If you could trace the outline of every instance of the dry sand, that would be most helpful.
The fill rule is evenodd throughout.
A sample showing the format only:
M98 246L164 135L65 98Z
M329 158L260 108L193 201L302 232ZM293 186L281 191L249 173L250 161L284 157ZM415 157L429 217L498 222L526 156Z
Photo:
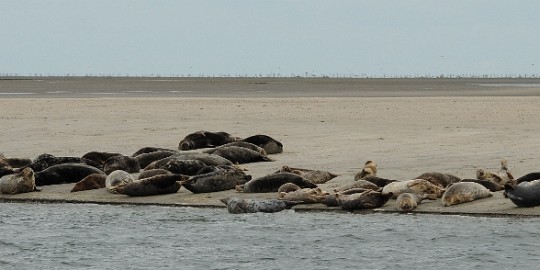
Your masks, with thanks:
M104 93L95 97L74 97L68 94L58 97L32 95L0 99L0 123L1 153L8 157L34 157L44 152L59 156L80 156L89 151L119 152L130 155L142 147L153 146L177 149L178 142L186 135L197 130L226 131L241 138L257 134L268 134L284 143L284 152L272 156L276 161L244 164L254 178L274 172L283 165L312 169L326 170L341 175L320 187L326 190L351 182L366 160L377 161L380 177L407 180L428 171L450 173L463 178L474 178L478 167L497 171L501 159L507 159L510 168L516 177L539 170L540 126L540 86L501 84L505 91L497 87L482 88L477 96L460 95L453 97L452 92L463 93L464 84L460 81L453 84L445 82L445 90L439 89L438 94L409 97L395 89L380 97L363 97L361 91L353 95L332 87L333 83L326 83L324 88L310 93L309 84L289 82L290 92L304 94L291 96L284 92L283 97L274 97L273 85L279 90L282 84L265 84L267 98L232 92L226 95L216 94L220 98L198 97L179 81L177 87L189 92L191 96L163 96L158 93L146 93L144 97L134 94L117 96ZM137 198L110 194L103 189L69 194L72 184L53 186L46 186L42 192L13 195L0 195L3 200L39 200L123 203L149 203L179 205L221 206L218 199L227 196L276 197L276 194L239 194L233 191L194 195L182 188L178 194ZM438 202L422 203L417 210L421 212L448 213L540 215L540 208L517 208L499 192L492 198L445 208ZM12 81L0 85L0 92L19 90L23 87ZM219 89L219 82L202 80L200 84ZM417 80L412 89L424 89L425 81ZM224 80L223 89L238 89L238 84L229 84ZM358 81L352 81L349 88L362 88ZM392 200L382 210L394 210ZM36 83L32 91L45 88ZM252 79L252 86L264 79ZM314 206L297 207L308 211ZM435 88L438 84L436 80L430 82ZM116 81L110 80L111 89Z

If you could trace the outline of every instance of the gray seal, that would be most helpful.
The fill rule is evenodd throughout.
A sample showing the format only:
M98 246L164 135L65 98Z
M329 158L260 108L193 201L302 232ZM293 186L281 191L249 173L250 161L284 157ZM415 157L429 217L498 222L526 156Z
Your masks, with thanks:
M241 141L248 142L256 145L262 148L266 151L267 154L273 154L282 153L283 151L283 144L279 141L267 135L265 135L259 134L242 139Z
M7 175L0 177L0 193L5 194L15 194L31 192L36 191L40 191L36 187L34 171L30 168L25 168L20 172Z
M181 184L179 182L185 179L185 176L177 174L160 174L154 176L134 181L116 186L113 190L117 193L126 195L131 196L147 196L169 194L175 193L181 188Z
M384 194L380 192L371 190L368 190L361 193L356 193L348 195L345 195L338 193L336 195L338 202L342 210L346 210L350 211L357 210L378 208L381 207L388 202L388 200L392 197L392 193L388 193Z
M316 188L317 186L301 176L291 173L282 173L276 173L253 179L247 182L243 185L239 185L235 188L240 192L251 193L259 193L276 192L283 184L288 183L292 183L297 185L302 188Z
M244 184L251 179L251 175L247 175L242 171L233 167L226 169L220 169L216 171L196 175L189 177L189 179L182 181L181 184L187 189L193 193L207 193L216 192L233 189L238 185Z
M403 212L410 212L413 210L417 208L418 204L420 204L423 200L427 198L427 195L423 194L409 193L402 193L397 197L396 202L396 207L398 211Z
M447 188L443 195L441 199L444 206L449 206L469 202L476 200L493 196L493 193L485 187L480 184L472 182L460 182L453 184Z
M212 148L223 145L227 143L233 142L238 140L240 138L234 137L229 133L221 131L219 132L201 131L197 131L186 136L179 142L178 149L183 151L204 148Z
M510 199L516 206L521 207L532 207L540 205L540 180L530 180L537 177L529 174L529 181L523 181L518 184L516 184L509 182L505 184L505 189L504 193L505 197Z
M294 206L303 203L298 201L290 201L274 199L246 199L234 197L230 197L219 200L226 205L228 212L232 214L249 213L263 212L268 213L273 213L292 208Z
M60 164L54 165L46 169L35 174L36 185L40 186L47 185L59 184L68 183L76 183L80 181L87 176L94 173L104 174L104 172L95 167L84 164L78 163L64 163Z

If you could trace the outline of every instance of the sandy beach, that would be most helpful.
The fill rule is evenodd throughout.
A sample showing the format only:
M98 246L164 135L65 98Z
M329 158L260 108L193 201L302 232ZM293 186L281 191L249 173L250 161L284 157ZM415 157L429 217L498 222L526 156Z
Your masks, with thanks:
M287 166L331 171L339 176L321 186L325 191L349 183L367 160L377 161L380 177L408 180L428 171L448 173L464 178L475 178L476 169L498 170L501 159L506 159L512 172L516 177L539 170L540 122L540 84L533 80L475 80L401 80L385 81L321 79L285 80L258 78L239 81L232 79L213 79L183 82L177 79L154 84L140 83L135 79L53 79L37 81L0 80L1 140L0 152L7 157L22 157L33 158L42 153L49 153L58 156L80 156L91 151L120 152L128 156L144 146L151 146L176 149L180 140L189 133L200 130L225 131L241 138L263 133L283 142L285 152L270 156L276 161L252 163L243 165L253 177L260 177ZM142 203L220 207L219 198L229 196L276 197L276 194L241 194L231 191L195 195L182 188L177 194L135 198L110 194L104 189L70 193L71 184L44 187L42 192L0 196L3 201L23 200L114 203ZM418 207L417 212L518 215L540 215L540 208L517 208L498 191L494 197L456 206L444 207L437 201L424 203ZM297 210L326 209L323 205L298 206ZM391 211L395 208L391 200L380 211Z

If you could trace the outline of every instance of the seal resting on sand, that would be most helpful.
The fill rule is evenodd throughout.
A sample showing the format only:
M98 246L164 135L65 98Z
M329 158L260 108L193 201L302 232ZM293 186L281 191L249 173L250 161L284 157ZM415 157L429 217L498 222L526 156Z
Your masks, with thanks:
M32 169L27 167L20 172L15 173L6 175L0 177L0 193L5 194L15 194L31 192L36 191L41 191L36 188L35 178L34 173Z
M236 190L240 192L251 193L256 193L277 192L280 186L286 183L292 183L297 185L302 188L316 188L317 186L301 176L291 173L275 173L250 180L243 185L237 185Z
M354 180L358 180L363 179L368 176L376 176L377 172L377 164L373 161L370 160L366 161L362 170L354 176Z
M388 193L384 194L383 193L371 190L367 190L361 193L356 193L348 195L345 195L338 193L336 195L338 202L342 209L351 211L352 210L371 209L381 207L392 197L392 193Z
M178 147L179 150L190 150L204 148L212 148L223 145L227 143L234 142L238 140L239 138L231 136L229 133L221 131L219 132L202 131L199 131L189 134L180 141Z
M316 188L307 188L289 192L282 192L278 193L279 198L283 200L292 201L301 201L305 203L311 204L318 203L322 202L329 193L323 191L318 187Z
M140 171L140 165L136 158L128 156L121 155L119 156L113 156L104 161L103 167L103 171L107 174L109 174L112 172L116 170L121 170L125 171L129 173L136 173Z
M529 181L525 181L515 184L510 182L505 184L504 196L512 201L516 206L521 207L532 207L540 205L540 180L533 180ZM533 178L532 175L529 177Z
M101 174L105 173L99 169L95 167L80 163L63 163L61 164L54 165L46 169L35 174L36 184L37 186L47 185L69 183L76 183L80 181L88 175L96 173Z
M432 183L426 180L422 179L412 179L414 180L399 181L391 183L385 186L382 191L383 194L391 193L393 194L392 198L397 198L400 194L405 193L427 194L428 199L436 199L442 196L444 189L439 186Z
M283 151L283 144L277 140L267 135L263 135L259 134L242 139L241 141L248 142L256 145L262 148L266 151L267 154L273 154L282 153Z
M74 187L72 188L71 192L75 192L88 190L95 189L104 188L105 186L105 181L107 176L104 174L98 173L94 173L87 176L80 181L76 183Z
M441 199L444 206L454 205L469 202L480 199L493 196L493 193L487 189L487 188L480 184L472 182L461 182L453 184L447 188L443 195Z
M300 175L315 184L321 184L325 183L334 178L338 176L338 175L331 173L327 171L315 170L299 168L292 168L288 166L282 166L282 168L275 173L284 172L288 172Z
M265 155L264 155L259 152L247 148L236 146L227 146L225 147L220 147L215 149L212 154L220 156L236 164L240 164L247 163L265 161L275 161Z
M121 170L117 170L112 172L106 177L105 185L107 190L112 193L116 193L116 187L122 185L135 181L134 177L132 175L125 171Z
M198 174L193 176L188 179L182 181L181 183L185 188L194 193L206 193L215 192L233 189L238 185L244 184L251 179L251 175L247 175L241 170L234 167L227 168L222 168L215 171L210 172L202 174Z
M234 197L230 197L228 198L220 199L226 206L229 213L233 214L248 213L254 213L259 212L272 213L281 211L302 203L303 202L297 201L290 201L274 199L246 199Z
M461 179L458 177L450 174L437 172L427 172L422 174L415 178L416 179L423 179L428 181L443 188L445 188L451 185L452 184L459 182Z
M113 188L113 192L130 196L147 196L169 194L176 193L180 189L181 185L179 182L185 179L187 176L176 174L160 174L154 176L118 185Z
M410 212L416 208L421 202L423 200L428 196L424 194L408 193L402 193L397 197L396 202L396 207L398 211L403 212Z

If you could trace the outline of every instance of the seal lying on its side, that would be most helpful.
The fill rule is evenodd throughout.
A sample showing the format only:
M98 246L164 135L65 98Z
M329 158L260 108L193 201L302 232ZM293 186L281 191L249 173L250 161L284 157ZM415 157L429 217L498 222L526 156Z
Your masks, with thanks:
M105 161L103 165L103 170L106 174L110 174L112 172L116 170L121 170L125 171L129 173L136 173L140 171L140 165L138 161L133 157L121 155L119 156L115 156L111 157L106 160Z
M298 201L290 201L274 199L258 200L260 199L245 199L233 197L221 199L220 201L224 203L227 207L228 212L232 214L249 213L263 212L268 213L272 213L281 211L302 203Z
M436 172L427 172L422 174L415 178L416 179L423 179L428 181L443 188L445 188L451 185L452 184L459 182L461 179L458 177L451 174Z
M363 169L354 176L354 180L358 180L363 179L368 176L370 176L375 177L377 173L377 164L373 161L369 160L365 162Z
M240 192L251 193L256 193L277 192L280 186L286 183L293 183L297 185L302 188L316 188L317 186L301 176L291 173L276 173L253 179L247 182L243 185L237 185L236 190Z
M283 151L283 144L270 136L264 135L259 134L242 139L241 141L248 142L256 145L262 148L266 151L267 154L273 154L282 153Z
M403 193L408 193L427 194L429 199L436 199L442 196L444 189L439 186L432 183L426 180L422 179L415 179L413 180L399 181L391 183L385 186L382 191L383 194L392 193L394 199L398 196Z
M135 181L134 177L132 175L125 171L121 170L117 170L112 172L106 177L105 185L107 190L112 193L116 193L116 187Z
M218 132L203 131L200 131L189 134L180 141L178 147L179 150L190 150L204 148L212 148L223 145L227 143L233 142L238 140L238 138L234 137L230 134L222 131Z
M421 202L422 201L427 198L427 194L406 193L402 193L397 197L396 202L396 207L398 211L403 212L410 212L416 208Z
M30 168L25 168L20 172L7 175L0 177L0 193L5 194L15 194L31 192L36 191L41 191L36 188L35 178L33 170Z
M84 164L95 167L95 168L102 169L102 165L90 160L84 158L76 157L58 157L51 154L44 153L36 157L28 167L32 168L35 173L37 173L55 165L69 163L77 163Z
M336 195L338 202L342 209L352 211L350 210L371 209L381 207L392 197L392 193L388 193L384 194L383 193L371 190L368 190L361 193L356 193L348 195L345 195L338 193Z
M319 187L315 188L307 188L289 192L282 192L278 193L279 198L283 200L292 201L301 201L305 203L311 204L318 203L322 202L326 197L329 193L323 191Z
M274 161L274 160L256 151L247 148L236 146L228 146L226 147L220 147L216 149L212 153L212 154L220 156L236 164L240 164L247 163L263 161Z
M453 184L447 188L443 195L441 199L444 206L454 205L469 202L480 199L493 196L493 193L487 189L487 188L480 184L472 182L461 182Z
M156 195L169 194L176 193L180 189L181 185L179 182L185 179L185 175L173 174L159 174L151 177L133 181L128 183L119 185L114 188L113 192L130 196L149 196Z
M504 196L512 201L516 206L521 207L532 207L540 205L540 180L534 180L530 181L526 181L515 184L510 182L505 184Z
M103 174L94 173L87 176L80 181L76 183L74 187L72 188L71 192L75 192L88 190L95 189L104 188L107 175Z
M282 166L282 168L275 173L282 172L288 172L300 175L315 184L321 184L325 183L334 178L338 176L338 175L331 173L327 171L315 170L300 168L293 168L286 166Z
M47 185L67 183L76 183L80 181L87 176L94 173L103 174L105 173L95 167L84 164L78 163L63 163L61 164L54 165L46 169L35 174L36 184L37 186Z

